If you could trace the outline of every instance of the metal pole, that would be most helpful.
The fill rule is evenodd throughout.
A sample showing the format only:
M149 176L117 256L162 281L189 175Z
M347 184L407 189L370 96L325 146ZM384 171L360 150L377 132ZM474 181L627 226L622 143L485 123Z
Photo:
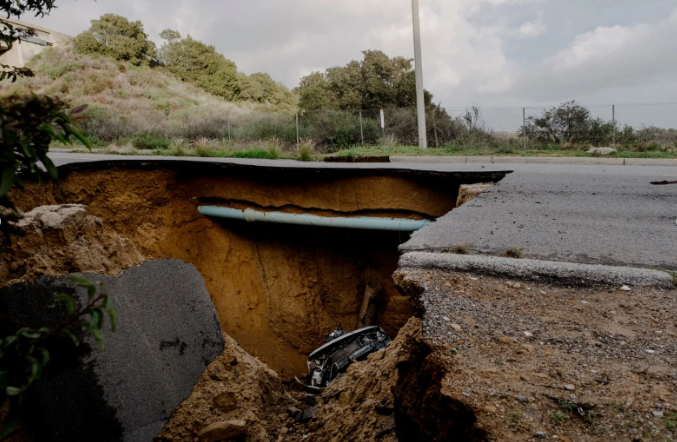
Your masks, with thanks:
M616 143L616 128L615 109L615 105L612 105L612 113L613 131L613 145L617 144Z
M525 151L527 147L526 144L526 111L524 107L523 110L523 148Z
M439 148L438 137L436 127L436 121L435 117L436 111L437 110L433 109L432 116L434 131L435 138L435 142L436 148Z
M231 139L231 126L230 119L228 116L228 128L229 142Z
M360 126L361 138L362 146L364 146L364 140L363 127L362 116L362 112L360 109L359 116Z
M415 69L416 77L416 91L417 99L418 121L419 148L423 149L427 149L426 119L425 112L424 92L422 70L422 56L420 32L419 0L412 0L413 24L414 36Z
M298 112L296 112L296 125L297 143L297 148L300 148L300 144L299 129L299 119Z
M380 114L382 133L382 138L384 144L385 142L385 117L384 110L382 109L380 110Z

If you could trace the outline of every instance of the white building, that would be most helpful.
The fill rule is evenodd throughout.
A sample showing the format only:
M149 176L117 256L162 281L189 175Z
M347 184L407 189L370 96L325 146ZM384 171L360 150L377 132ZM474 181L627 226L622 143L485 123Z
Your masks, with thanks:
M2 18L0 21L8 23L13 26L16 32L20 35L18 39L14 41L10 50L4 42L0 42L0 64L8 65L14 67L24 67L30 58L49 47L57 46L74 37L65 34L47 29L40 26L13 19Z

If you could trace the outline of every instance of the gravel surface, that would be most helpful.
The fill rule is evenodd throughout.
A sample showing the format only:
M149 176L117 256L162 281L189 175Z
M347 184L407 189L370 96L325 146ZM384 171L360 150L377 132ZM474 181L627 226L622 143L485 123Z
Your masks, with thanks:
M676 291L645 287L633 289L569 287L550 283L517 281L469 273L405 268L398 271L395 278L418 297L423 310L423 336L447 363L448 373L441 386L450 399L462 402L474 410L480 426L489 432L492 441L532 440L540 432L563 441L653 440L664 441L674 438L672 422L677 414L677 297Z

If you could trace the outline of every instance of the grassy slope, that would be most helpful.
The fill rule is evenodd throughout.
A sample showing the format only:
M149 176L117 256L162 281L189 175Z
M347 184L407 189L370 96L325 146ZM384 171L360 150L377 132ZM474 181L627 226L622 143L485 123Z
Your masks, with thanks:
M86 103L90 106L86 113L91 119L91 132L101 134L104 139L115 140L120 134L129 136L155 134L170 135L185 128L220 120L219 132L225 126L227 117L235 118L255 112L264 106L248 103L233 103L209 94L190 84L181 82L162 68L137 67L125 62L119 62L103 57L76 54L69 48L51 48L33 58L28 66L36 72L36 77L19 79L14 83L4 82L0 83L0 95L38 93L60 98L73 107Z

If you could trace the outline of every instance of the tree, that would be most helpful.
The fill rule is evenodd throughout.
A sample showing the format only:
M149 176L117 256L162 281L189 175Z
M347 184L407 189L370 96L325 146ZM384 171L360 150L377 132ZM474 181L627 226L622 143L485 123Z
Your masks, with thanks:
M412 60L401 57L390 58L381 51L368 50L363 52L363 61L352 61L346 65L329 68L324 73L314 72L302 78L300 84L295 90L300 99L300 107L306 110L316 110L325 108L346 110L373 109L388 107L413 107L416 103L415 74L412 64ZM433 98L429 92L425 91L426 106L430 106Z
M528 136L533 139L540 142L569 143L586 140L592 121L588 110L572 101L561 104L548 110L544 110L543 114L540 118L532 117L528 117L525 131Z
M295 96L282 84L274 81L270 75L265 73L256 73L249 75L242 73L237 73L238 87L237 99L244 101L251 101L278 106L291 110L295 109L297 101Z
M171 72L183 81L187 81L192 83L212 94L231 100L236 99L238 86L237 69L235 63L227 59L221 54L216 51L214 46L205 44L188 36L182 39L179 32L167 29L160 34L165 42L159 50L159 61Z
M139 21L130 22L127 18L114 14L105 14L98 20L92 20L90 29L78 35L74 40L74 48L76 52L87 54L100 54L129 62L135 65L146 65L153 64L157 56L155 43L150 40L144 31L143 24Z

